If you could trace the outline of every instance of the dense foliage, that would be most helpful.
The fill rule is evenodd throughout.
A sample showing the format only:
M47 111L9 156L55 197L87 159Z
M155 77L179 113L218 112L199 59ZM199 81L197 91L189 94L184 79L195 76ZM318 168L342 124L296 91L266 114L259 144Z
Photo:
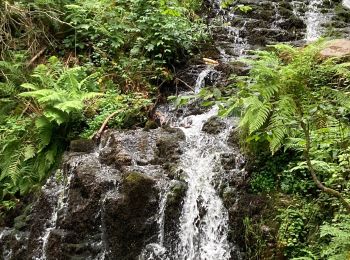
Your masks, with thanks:
M111 115L108 126L119 128L141 126L146 122L152 104L157 96L157 86L172 79L172 64L182 63L196 50L195 46L206 37L205 28L195 13L200 6L200 1L180 0L176 1L130 0L115 1L95 0L57 1L45 0L19 1L0 1L0 159L0 214L13 207L28 193L35 190L42 185L48 174L59 162L60 155L67 147L71 139L79 137L91 138Z
M201 6L200 0L122 0L118 1L98 0L32 0L0 1L0 218L10 209L15 208L26 196L40 187L59 162L60 156L74 138L92 138L109 117L108 127L130 128L144 125L157 98L159 86L173 79L173 65L181 64L198 49L199 44L206 39L205 27L195 13ZM286 45L271 46L265 51L258 51L253 58L245 61L252 67L248 76L233 77L234 83L222 91L216 88L200 90L199 95L206 107L219 102L221 116L239 115L241 119L239 126L242 147L253 160L250 192L264 195L273 201L273 209L257 221L248 218L244 220L247 257L253 259L278 258L281 254L288 259L349 259L350 255L350 141L350 95L350 63L344 58L324 59L319 54L325 43L320 42L299 49ZM277 223L273 234L277 251L271 253L263 231L264 224ZM182 105L197 97L193 95L176 98L176 105ZM221 1L222 9L232 5L235 1ZM247 6L237 6L243 13L252 10Z
M237 114L241 116L240 125L242 143L244 143L248 153L256 159L256 171L251 182L252 191L269 193L271 197L279 193L284 195L284 206L276 207L279 212L276 218L281 224L276 235L278 246L285 256L296 259L348 259L350 253L348 216L349 212L350 162L350 145L349 141L350 125L349 119L350 109L350 97L348 91L350 75L350 64L342 58L321 58L319 54L325 43L321 41L303 48L296 48L286 45L276 45L269 51L256 51L257 58L246 61L252 66L249 76L236 79L237 96L231 96L223 100L221 115ZM265 152L267 147L271 152L271 156Z

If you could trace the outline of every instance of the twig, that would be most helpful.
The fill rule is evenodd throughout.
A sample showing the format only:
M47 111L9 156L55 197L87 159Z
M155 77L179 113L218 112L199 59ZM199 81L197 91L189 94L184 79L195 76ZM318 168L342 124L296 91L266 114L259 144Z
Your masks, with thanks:
M325 186L318 178L316 174L316 172L312 164L310 156L311 143L310 130L308 126L302 121L301 122L301 127L304 133L306 142L304 152L304 157L306 161L309 171L314 182L319 189L327 194L337 198L345 208L346 209L348 214L350 214L350 202L346 201L342 194L338 191L331 188Z
M45 47L41 49L29 62L26 66L27 68L31 66L46 50L46 47Z
M187 83L179 78L176 78L175 81L180 81L181 82L187 87L193 91L195 90Z
M119 111L115 111L106 118L98 131L93 137L94 140L100 140L102 134L110 119L115 116L115 115L119 113Z

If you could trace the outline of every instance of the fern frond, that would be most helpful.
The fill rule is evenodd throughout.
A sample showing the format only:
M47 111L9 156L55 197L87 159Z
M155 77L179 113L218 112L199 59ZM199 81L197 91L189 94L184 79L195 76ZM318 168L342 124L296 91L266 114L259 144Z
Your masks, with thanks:
M50 121L44 116L40 116L42 117L37 118L35 122L35 125L38 131L38 152L40 152L51 142L52 130L52 125Z
M285 125L279 124L281 125L275 126L272 130L272 137L270 141L270 150L272 153L273 154L279 150L282 146L286 137L287 137L288 133L288 129Z
M89 82L89 81L97 78L97 77L101 74L97 72L95 73L94 73L86 77L78 83L78 89L81 90L87 90L87 88L84 89L85 84Z
M337 89L335 89L327 88L327 90L333 98L339 105L344 107L348 109L350 109L350 93L348 92L341 91Z
M56 82L56 86L59 88L62 88L68 90L79 90L79 83L78 78L83 70L83 68L78 66L76 67L70 68L64 71L63 72L59 77Z
M23 88L33 90L37 90L41 89L36 85L31 83L24 83L20 86Z
M252 121L249 125L249 134L251 134L256 131L258 130L266 123L268 118L272 111L272 104L268 102L264 103L262 103L260 104L262 105L251 113L255 114L255 120Z
M40 89L40 90L24 92L19 94L19 96L24 97L37 98L35 99L43 98L47 96L51 95L55 93L55 91L51 89Z
M15 84L12 82L8 82L4 83L0 82L0 97L10 97L16 94L18 91Z
M27 144L24 149L24 161L28 160L32 158L36 155L36 151L34 145L30 144Z
M54 107L47 107L46 109L45 107L44 113L45 117L51 122L54 122L60 125L68 121L69 115L61 110Z
M78 100L73 100L69 101L66 101L58 104L53 107L55 108L69 114L70 113L76 111L82 110L84 107L84 105L82 101Z
M320 236L321 238L326 237L331 237L331 241L328 246L323 249L321 255L329 259L336 260L340 260L344 259L345 260L349 259L350 253L350 220L348 216L342 216L341 214L339 223L326 224L321 227Z
M257 96L254 95L250 96L250 97L242 99L243 104L244 114L240 121L239 126L240 127L246 127L249 129L250 124L253 122L254 118L254 112L261 107L263 103L261 102Z
M23 158L24 158L24 146L20 146L16 151L14 151L13 155L10 157L7 168L4 170L6 171L8 176L10 177L13 184L13 186L17 186L17 185L20 180Z

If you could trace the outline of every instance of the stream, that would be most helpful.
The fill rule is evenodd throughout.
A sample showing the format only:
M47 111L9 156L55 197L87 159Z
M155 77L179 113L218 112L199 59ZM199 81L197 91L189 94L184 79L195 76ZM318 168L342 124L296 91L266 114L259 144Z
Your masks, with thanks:
M0 231L0 259L24 259L47 260L53 259L188 260L244 260L242 218L239 214L243 207L249 207L255 203L243 201L245 191L240 189L246 181L245 161L238 148L230 139L234 132L237 120L216 118L218 107L204 109L199 107L195 100L186 107L178 109L169 104L159 107L157 112L166 118L167 126L151 130L107 131L99 144L83 143L64 155L62 166L46 183L39 198L34 202L29 223L19 229L6 228ZM323 0L293 1L284 5L279 1L240 1L251 3L252 11L245 13L231 7L223 8L223 0L205 1L209 7L207 22L214 36L213 56L207 57L218 61L219 65L194 65L187 70L196 72L193 78L193 89L196 94L210 82L215 86L229 75L219 67L232 65L240 58L250 55L248 51L258 49L267 44L282 42L299 44L316 40L326 32L325 24L337 18L333 12L334 6L325 8ZM343 6L350 9L350 1L343 0ZM194 93L179 93L184 96ZM17 219L17 224L23 220Z

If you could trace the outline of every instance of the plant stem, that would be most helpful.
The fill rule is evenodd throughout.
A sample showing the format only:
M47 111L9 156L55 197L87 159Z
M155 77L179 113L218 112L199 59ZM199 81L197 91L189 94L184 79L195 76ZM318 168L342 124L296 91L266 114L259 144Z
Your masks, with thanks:
M312 165L310 157L311 139L309 129L303 121L301 121L301 126L303 130L305 137L306 143L304 153L304 157L306 161L308 168L314 182L319 189L328 194L339 199L339 200L346 209L349 215L350 213L350 203L345 200L341 193L331 188L326 187L318 178L316 174L315 170Z

